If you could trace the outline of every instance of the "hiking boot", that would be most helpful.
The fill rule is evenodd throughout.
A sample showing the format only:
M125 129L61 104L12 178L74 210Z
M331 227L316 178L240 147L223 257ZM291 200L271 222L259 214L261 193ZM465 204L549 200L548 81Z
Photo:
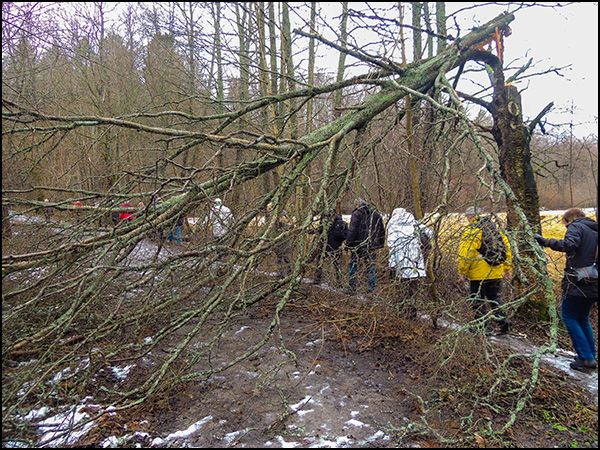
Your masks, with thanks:
M592 369L597 369L597 360L593 359L589 360L584 360L584 363L585 367Z
M576 358L570 365L571 368L575 370L594 369L598 368L597 367L597 362L595 359L585 360L580 358Z

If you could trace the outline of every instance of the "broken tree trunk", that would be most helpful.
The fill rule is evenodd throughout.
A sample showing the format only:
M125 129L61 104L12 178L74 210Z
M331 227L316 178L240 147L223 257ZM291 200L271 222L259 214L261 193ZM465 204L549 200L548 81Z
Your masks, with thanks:
M493 66L493 100L489 108L494 120L491 132L497 144L501 175L513 192L515 197L507 196L507 225L515 237L522 237L533 232L540 232L541 226L539 211L539 198L531 160L530 141L532 126L526 126L523 121L520 93L514 84L506 83L501 61L495 60ZM528 291L535 288L531 282L536 277L527 264L519 264L519 260L529 259L533 262L536 273L542 273L545 262L536 257L535 252L526 239L516 239L518 257L513 266L517 269L513 275L513 285L519 297L528 299L520 308L520 313L539 319L548 319L548 312L546 299L543 291L529 296Z
M494 122L492 129L492 134L498 146L501 175L514 192L518 205L523 211L529 224L536 232L540 232L539 198L533 170L531 163L530 138L530 128L523 123L520 92L513 84L506 84L502 68L498 66L494 71L494 98L492 104L492 111ZM514 202L507 197L507 220L509 228L516 231L523 231L524 225L516 212Z

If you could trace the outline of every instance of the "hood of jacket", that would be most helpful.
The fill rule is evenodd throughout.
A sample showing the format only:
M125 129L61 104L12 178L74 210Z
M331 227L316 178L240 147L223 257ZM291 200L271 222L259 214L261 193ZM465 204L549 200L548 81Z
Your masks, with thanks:
M597 233L598 231L598 223L592 219L588 217L582 217L584 218L579 218L574 221L580 224L589 228L593 231Z
M362 214L367 215L371 214L373 211L372 207L370 205L366 204L359 206L355 211Z
M389 266L395 268L396 276L405 279L421 277L426 277L424 259L418 238L414 231L417 224L413 214L402 208L397 208L393 210L390 220L387 225L387 242L389 250Z
M392 215L389 221L391 223L401 225L410 225L414 226L416 221L413 214L409 212L402 208L397 208L393 210Z
M388 233L402 232L402 234L412 234L415 226L417 222L416 221L413 214L409 212L402 208L394 209L390 218L388 222L387 227Z

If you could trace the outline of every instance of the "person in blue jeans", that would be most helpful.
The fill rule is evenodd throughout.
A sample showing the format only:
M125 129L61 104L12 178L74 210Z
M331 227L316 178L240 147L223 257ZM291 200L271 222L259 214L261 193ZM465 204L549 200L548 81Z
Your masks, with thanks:
M172 230L169 234L168 238L169 242L173 242L173 240L175 240L177 244L181 244L182 236L182 227L184 224L184 219L182 216L178 216L176 224L174 230Z
M589 319L590 310L598 300L598 280L586 281L578 281L574 273L574 269L591 266L597 261L598 233L598 224L593 219L586 217L584 212L577 208L572 208L563 213L562 222L568 228L562 240L545 238L538 234L533 234L536 241L543 247L547 247L566 254L566 262L564 275L561 283L562 293L562 320L570 336L574 348L577 354L575 361L570 364L571 368L576 370L597 369L596 348L594 334Z
M382 216L363 199L354 200L355 208L352 214L347 236L346 245L350 251L349 280L349 286L346 290L346 293L351 294L355 293L357 289L357 273L359 261L363 260L367 274L367 283L368 281L367 293L373 292L376 284L376 270L375 265L376 251L384 247L386 235L385 227Z

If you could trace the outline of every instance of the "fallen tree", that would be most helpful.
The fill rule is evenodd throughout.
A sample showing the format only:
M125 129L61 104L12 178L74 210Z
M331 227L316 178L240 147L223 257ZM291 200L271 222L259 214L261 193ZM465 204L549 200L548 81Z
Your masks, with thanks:
M49 204L63 214L80 211L87 213L81 221L65 221L55 225L61 229L30 251L3 255L3 360L9 360L20 352L37 352L40 356L36 368L10 384L5 397L9 417L22 406L29 394L36 394L44 378L87 353L90 360L85 376L76 382L79 392L84 392L93 373L107 361L125 358L139 360L159 344L175 338L176 345L171 355L139 385L123 392L104 388L104 392L119 409L130 408L181 381L206 380L227 367L197 372L191 369L198 360L210 357L211 348L197 353L190 352L190 344L217 320L219 325L210 329L215 344L230 318L246 307L269 298L277 298L270 329L252 349L232 359L228 367L258 351L278 328L280 315L295 292L319 245L319 239L309 239L306 232L313 224L314 216L333 210L347 191L354 166L373 149L362 140L366 129L372 121L410 94L452 117L460 129L460 136L472 138L495 186L509 200L511 217L518 217L526 232L513 236L516 247L534 248L524 200L513 187L506 163L500 171L482 143L445 74L473 60L491 57L477 48L508 27L514 16L506 13L451 43L438 55L405 67L380 59L367 60L375 67L370 73L321 87L312 87L263 98L235 111L201 119L220 121L211 132L147 124L152 115L141 113L129 118L63 115L44 112L3 97L3 139L11 141L11 148L26 138L40 144L58 133L68 133L80 129L127 129L165 140L187 140L156 164L121 173L131 179L118 190L106 193L82 189L63 190L70 200ZM293 98L308 99L355 85L376 88L377 92L342 116L296 140L263 134L239 136L230 126L260 110ZM171 230L179 218L206 211L215 197L284 167L278 184L238 216L235 227L222 240L197 243L180 252L167 252L162 242L151 254L138 254L142 242L159 231ZM209 177L200 180L196 175L208 167L180 167L185 177L161 177L162 169L188 150L210 143L221 151L241 149L253 151L256 157L212 170ZM303 211L295 211L296 225L280 232L277 226L309 167L319 156L325 161L315 196ZM284 279L254 281L274 247L292 241L295 255L292 272ZM510 307L517 308L535 293L542 292L554 305L552 287L546 274L529 258L516 258L540 280L527 294L512 301ZM29 198L30 190L3 189L3 206L18 207L27 215L49 205ZM138 219L112 228L91 226L112 212L136 212ZM515 408L515 417L535 387L537 372L520 394L522 401ZM151 177L161 188L141 192L132 190L135 183L143 184ZM155 332L152 342L130 341L147 326ZM139 197L152 199L143 209L118 207ZM74 208L73 201L101 200L105 206ZM449 102L445 105L428 94L433 89L446 93ZM351 141L347 165L339 164L346 140ZM162 203L155 202L164 186L170 186L169 197ZM162 116L185 117L183 112L163 111ZM26 395L17 395L24 382L29 382ZM543 352L556 350L554 339ZM444 212L447 206L442 201L437 210ZM53 191L53 187L43 186L38 190ZM555 311L551 311L555 328L557 320ZM127 301L134 294L135 302Z

